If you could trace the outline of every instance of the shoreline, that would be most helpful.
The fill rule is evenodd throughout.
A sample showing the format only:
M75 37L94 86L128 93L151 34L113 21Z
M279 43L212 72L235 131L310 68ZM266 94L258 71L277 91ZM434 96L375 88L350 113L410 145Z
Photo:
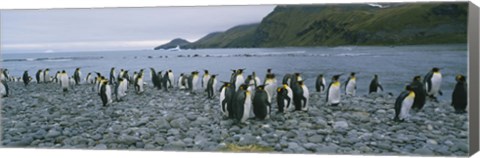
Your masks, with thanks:
M389 96L385 94L359 95L355 97L342 96L341 106L335 107L325 106L325 95L314 91L310 95L310 106L308 112L290 112L286 114L277 114L276 100L272 105L271 119L261 121L249 118L247 125L235 125L232 120L223 119L218 102L218 91L214 100L209 100L200 88L195 95L176 89L169 92L153 89L150 84L145 86L145 92L140 95L135 94L130 84L124 101L111 103L109 107L101 107L100 97L92 91L93 85L77 85L64 98L59 85L30 83L26 89L22 83L9 82L10 96L2 99L2 147L90 149L114 149L178 151L231 151L228 147L231 143L240 146L257 145L269 149L263 152L331 154L406 155L466 156L468 152L468 114L455 114L449 101L442 100L438 103L427 102L423 110L417 113L410 111L412 120L400 123L392 122L394 111L393 106L396 96Z

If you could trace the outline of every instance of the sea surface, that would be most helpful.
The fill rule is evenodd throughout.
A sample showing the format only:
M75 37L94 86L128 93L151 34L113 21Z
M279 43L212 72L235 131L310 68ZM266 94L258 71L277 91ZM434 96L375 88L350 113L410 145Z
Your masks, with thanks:
M357 95L363 95L368 93L368 86L374 74L379 75L379 80L387 92L391 92L396 95L401 92L408 83L417 75L423 76L434 67L439 67L443 76L443 80L441 88L444 94L440 99L450 100L452 91L454 87L456 74L467 75L467 63L468 57L466 44L455 44L453 45L431 45L397 46L393 47L385 46L351 46L329 47L299 48L265 48L243 49L204 49L175 51L159 50L119 51L86 52L24 53L11 54L5 53L1 54L2 67L9 69L10 75L20 77L26 69L30 76L34 77L38 69L50 68L51 76L57 71L66 70L69 75L73 75L75 68L80 67L82 72L82 77L86 77L87 73L96 71L108 76L111 67L115 67L118 74L121 68L129 70L130 74L141 69L145 69L146 81L150 81L149 68L153 67L158 71L172 69L176 78L182 73L189 73L196 70L203 76L203 69L208 69L211 74L218 74L219 81L228 81L232 69L245 68L245 77L255 71L263 81L268 67L276 74L279 84L285 73L300 72L311 92L315 90L315 81L318 74L326 74L326 81L330 82L332 75L344 73L340 80L344 83L351 72L357 72Z

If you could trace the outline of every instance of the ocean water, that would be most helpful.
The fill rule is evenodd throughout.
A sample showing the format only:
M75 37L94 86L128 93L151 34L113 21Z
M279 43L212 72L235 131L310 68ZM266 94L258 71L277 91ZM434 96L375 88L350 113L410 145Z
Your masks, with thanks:
M314 85L317 74L324 74L328 83L333 75L343 73L340 79L343 84L351 72L357 72L357 95L363 95L368 93L368 86L374 74L379 75L379 80L386 92L391 92L396 95L401 92L408 83L417 75L423 76L434 67L440 67L443 78L441 90L445 93L440 99L450 100L455 83L455 74L467 75L467 63L468 57L466 44L456 44L454 45L425 45L389 47L385 46L352 46L330 47L300 48L266 48L244 49L207 49L172 51L160 50L84 52L46 53L12 54L5 53L1 55L2 67L9 69L10 75L20 77L25 70L29 70L29 75L33 77L38 69L50 68L52 76L56 71L66 70L69 75L73 75L75 68L80 67L84 78L90 72L96 71L108 76L111 67L115 67L118 74L121 68L129 70L130 74L145 68L146 80L150 85L149 67L153 67L158 71L172 69L176 78L182 73L189 73L196 70L203 76L203 69L208 69L211 74L219 74L218 79L222 81L228 81L232 69L245 68L245 77L255 71L263 81L267 68L271 68L280 83L285 73L300 72L311 92L315 90Z

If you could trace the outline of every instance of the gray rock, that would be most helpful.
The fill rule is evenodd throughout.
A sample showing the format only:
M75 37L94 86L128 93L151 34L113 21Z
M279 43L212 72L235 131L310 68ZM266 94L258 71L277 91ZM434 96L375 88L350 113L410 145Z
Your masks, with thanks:
M107 145L103 144L98 144L93 148L99 150L103 150L107 149Z
M430 150L430 149L423 147L424 148L419 148L413 151L413 153L423 155L425 156L430 155L428 156L434 155L433 151Z
M47 131L43 129L39 129L38 131L33 134L33 138L37 139L41 139L41 138L45 137L45 136L47 133Z
M48 138L56 137L62 134L61 133L61 132L58 131L54 129L50 129L46 135L44 136Z
M118 143L123 144L134 144L141 139L135 136L125 135L121 135L118 139Z
M189 125L189 121L184 117L180 117L180 118L175 119L170 122L171 127L176 128L184 129L188 129Z
M310 142L313 143L319 143L323 141L323 136L319 135L315 135L308 138L309 143Z
M156 137L154 141L156 143L160 145L163 145L167 143L167 139L166 141L163 137Z
M238 144L243 146L245 145L256 144L257 140L256 137L250 135L246 135L242 137L241 137Z
M165 118L161 117L160 118L156 118L154 122L154 124L158 127L156 128L165 129L169 129L171 127L170 124Z
M301 146L294 142L290 142L289 144L288 142L288 149L290 149L297 153L301 152L305 152L306 151L305 148L301 147Z
M333 128L336 129L347 129L348 127L348 123L345 121L338 121L334 123Z

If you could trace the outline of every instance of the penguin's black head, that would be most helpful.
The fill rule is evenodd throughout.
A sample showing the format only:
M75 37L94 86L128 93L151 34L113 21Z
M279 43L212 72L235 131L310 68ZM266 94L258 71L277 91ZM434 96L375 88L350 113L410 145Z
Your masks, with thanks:
M323 74L319 74L319 77L323 77L324 75Z
M253 76L256 76L256 72L254 70L252 73Z
M135 72L134 70L134 74L137 74L136 70Z
M112 72L115 68L113 67L111 68Z
M181 73L180 76L184 76L184 73Z
M237 72L239 73L243 73L243 70L245 69L238 69Z
M374 74L374 78L377 79L378 77L378 75L376 74Z
M241 85L240 85L239 89L242 90L247 90L248 86L247 84L243 84Z
M60 71L57 71L57 73L60 73Z
M26 73L29 71L27 70L23 71Z
M334 75L332 78L333 81L338 81L338 80L341 75Z
M66 73L66 71L64 70L62 70L62 73Z
M406 85L408 86L405 86L405 89L409 91L413 91L413 89L410 85Z
M304 81L302 79L301 81L297 81L297 82L299 85L303 85L304 83Z
M459 74L459 75L456 76L456 81L458 82L462 82L462 83L466 81L466 80L465 76Z
M248 75L247 78L248 79L252 79L253 78L252 75Z
M267 73L271 73L271 70L273 69L269 68L267 69Z
M46 71L49 71L51 69L47 68ZM6 72L6 69L5 70Z
M256 87L256 90L264 90L265 86L266 85L260 85Z
M414 81L421 81L421 76L415 76L413 80Z
M172 72L171 68L170 70L169 68L168 72Z
M432 67L432 72L439 72L440 69L436 67L434 67L433 69Z
M80 68L76 68L77 71L81 69Z
M121 69L121 71L124 71L124 69Z
M210 76L212 77L210 78L216 78L217 75L215 74Z
M356 73L355 72L351 72L350 76L351 74L351 76L355 76Z
M293 74L296 76L300 76L300 73L297 72Z
M208 74L210 72L208 70L204 70L205 74Z

